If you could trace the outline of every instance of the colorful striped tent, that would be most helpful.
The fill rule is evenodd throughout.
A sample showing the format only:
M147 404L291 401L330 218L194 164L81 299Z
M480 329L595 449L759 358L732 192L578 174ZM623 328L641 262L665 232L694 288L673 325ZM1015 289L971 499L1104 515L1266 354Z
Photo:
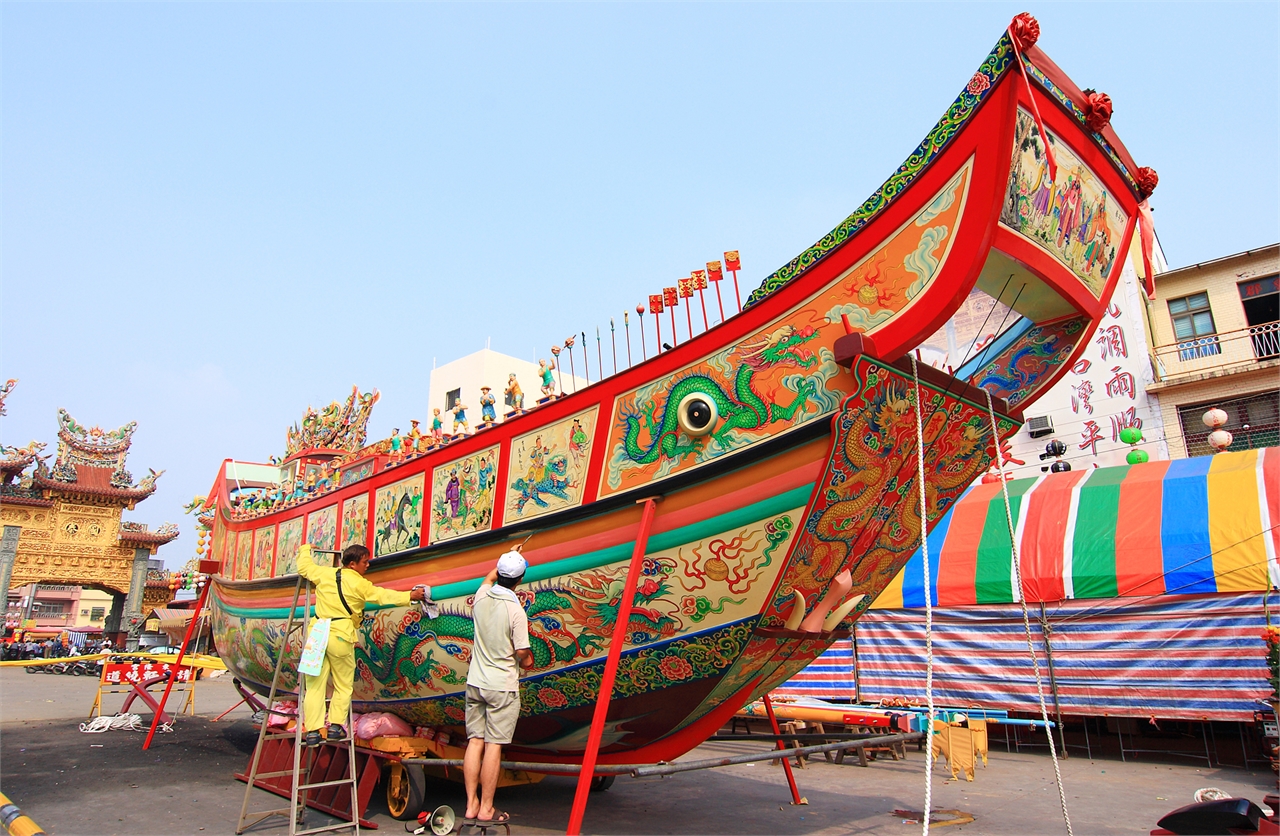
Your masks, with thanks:
M1280 447L1175 461L1077 471L1009 482L1008 488L1026 598L1031 605L1033 639L1043 672L1047 670L1046 647L1053 649L1056 698L1063 714L1247 721L1269 691L1262 631L1280 579ZM999 483L974 485L928 537L935 629L936 698L942 702L1037 712L1035 685L1015 591L1009 525ZM924 697L923 561L919 552L856 624L853 644L836 646L778 690L784 693L866 700Z
M1102 469L1085 469L1008 482L1008 489L1026 598L1030 603L1079 598L1262 591L1280 584L1280 447ZM1004 499L998 483L975 484L934 528L929 537L933 605L937 606L1015 603L1011 541ZM923 556L918 551L872 606L884 609L924 607Z

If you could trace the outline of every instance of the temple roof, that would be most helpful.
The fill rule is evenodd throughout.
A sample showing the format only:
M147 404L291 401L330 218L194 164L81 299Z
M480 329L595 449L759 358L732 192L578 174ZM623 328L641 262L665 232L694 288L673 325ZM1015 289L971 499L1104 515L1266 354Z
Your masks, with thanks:
M120 526L119 539L122 544L130 544L141 546L157 547L173 540L179 536L180 530L176 524L166 523L155 530L150 530L146 524L132 521L122 521Z
M381 395L376 389L371 393L360 394L358 386L354 386L344 405L335 401L318 413L313 407L308 407L300 424L296 424L287 431L286 459L306 450L320 448L351 452L363 447L367 437L367 425L373 407Z

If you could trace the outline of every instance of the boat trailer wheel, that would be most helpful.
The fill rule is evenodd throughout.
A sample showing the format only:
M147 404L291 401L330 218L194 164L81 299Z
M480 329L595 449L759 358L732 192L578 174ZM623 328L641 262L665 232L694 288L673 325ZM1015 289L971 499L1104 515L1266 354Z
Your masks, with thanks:
M421 767L405 765L398 761L391 761L386 779L386 798L388 809L393 819L403 821L416 818L423 808L425 797L425 772Z
M616 776L609 773L609 775L599 775L592 778L589 789L593 792L600 792L608 790L614 783Z

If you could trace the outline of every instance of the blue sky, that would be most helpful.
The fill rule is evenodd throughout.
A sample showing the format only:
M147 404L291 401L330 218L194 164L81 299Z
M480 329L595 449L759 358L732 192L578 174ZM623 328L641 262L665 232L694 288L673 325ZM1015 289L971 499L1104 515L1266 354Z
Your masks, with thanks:
M166 468L158 490L130 518L183 524L183 537L160 552L173 566L191 556L195 538L180 505L207 491L223 457L260 460L283 451L285 430L310 402L320 407L357 384L384 394L370 427L375 439L426 415L430 366L485 347L533 360L570 334L601 326L727 248L742 251L744 291L841 221L895 169L950 104L1015 13L1029 9L1042 23L1041 47L1080 85L1106 91L1116 103L1113 124L1139 164L1159 170L1154 217L1167 258L1178 267L1277 241L1279 7L1275 4L386 4L6 4L0 5L0 306L0 378L20 378L0 432L3 442L54 441L58 406L88 425L140 422L129 464L135 475Z

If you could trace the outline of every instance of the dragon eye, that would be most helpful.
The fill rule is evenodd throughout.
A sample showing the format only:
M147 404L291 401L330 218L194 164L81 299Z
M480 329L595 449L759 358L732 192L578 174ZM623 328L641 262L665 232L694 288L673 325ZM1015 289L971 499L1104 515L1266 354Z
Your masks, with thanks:
M717 406L713 400L700 393L691 393L683 398L677 406L677 419L680 427L688 436L699 437L712 433L719 418Z

